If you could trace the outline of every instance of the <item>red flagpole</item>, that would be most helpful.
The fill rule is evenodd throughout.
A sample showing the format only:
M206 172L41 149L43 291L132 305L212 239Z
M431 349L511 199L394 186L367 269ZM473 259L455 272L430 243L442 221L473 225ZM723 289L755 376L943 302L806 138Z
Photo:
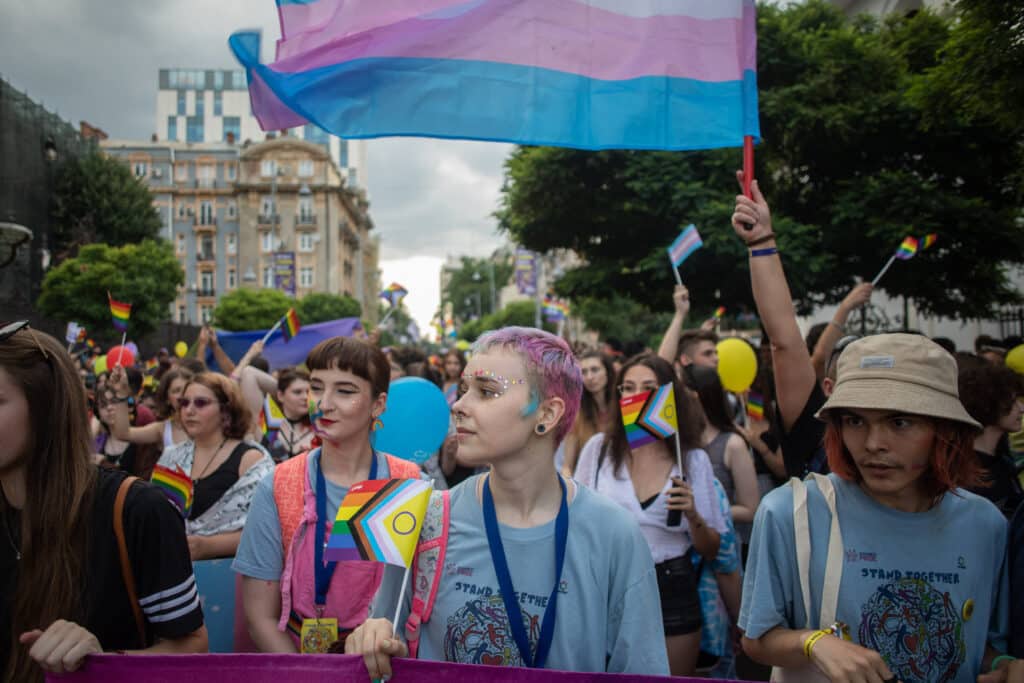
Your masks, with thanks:
M754 145L752 136L748 135L744 137L743 152L743 193L747 198L752 198L751 191L751 184L754 177Z

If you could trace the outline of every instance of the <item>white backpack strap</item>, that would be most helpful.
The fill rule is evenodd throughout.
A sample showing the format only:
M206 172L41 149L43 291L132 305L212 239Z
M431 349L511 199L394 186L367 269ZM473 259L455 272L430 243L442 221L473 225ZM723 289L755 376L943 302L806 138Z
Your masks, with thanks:
M794 533L798 576L800 583L801 594L806 614L806 628L812 628L811 621L811 613L809 568L811 551L810 543L809 520L807 504L807 491L804 482L796 476L788 481L793 490L793 511Z
M838 605L838 596L843 568L843 543L837 511L835 489L829 477L816 473L812 475L828 506L831 518L831 522L824 581L822 589L820 612L819 627L827 627L835 622Z
M418 546L414 557L413 570L413 593L412 608L405 626L406 638L412 659L417 656L421 624L429 621L436 597L440 580L444 567L450 518L450 491L432 491L428 505Z

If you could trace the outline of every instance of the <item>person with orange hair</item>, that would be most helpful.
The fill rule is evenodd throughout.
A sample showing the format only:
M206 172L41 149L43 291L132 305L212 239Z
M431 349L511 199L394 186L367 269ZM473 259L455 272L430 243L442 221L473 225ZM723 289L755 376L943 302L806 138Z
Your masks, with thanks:
M1005 654L1008 616L1005 519L990 502L963 489L979 477L972 444L980 426L959 402L956 361L945 350L921 335L887 334L864 338L849 345L840 356L834 391L817 416L826 422L825 448L832 474L795 480L765 497L755 518L739 625L745 634L742 645L753 659L785 670L778 680L791 680L794 670L833 681L944 681L964 683L1006 681L1011 657Z

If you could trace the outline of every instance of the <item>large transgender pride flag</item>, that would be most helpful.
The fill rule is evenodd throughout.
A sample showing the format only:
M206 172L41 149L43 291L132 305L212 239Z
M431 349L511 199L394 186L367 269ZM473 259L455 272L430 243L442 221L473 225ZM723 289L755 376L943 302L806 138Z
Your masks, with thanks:
M678 150L741 146L745 136L759 137L756 74L756 21L754 0L277 0L282 34L273 64L259 63L260 33L242 32L230 36L230 47L247 70L253 111L264 130L283 129L311 123L344 138L407 136L471 139L595 149L620 148Z

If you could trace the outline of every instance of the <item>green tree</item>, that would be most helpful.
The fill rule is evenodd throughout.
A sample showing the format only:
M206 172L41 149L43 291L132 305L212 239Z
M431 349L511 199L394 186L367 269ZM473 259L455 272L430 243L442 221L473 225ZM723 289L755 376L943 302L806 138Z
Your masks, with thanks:
M280 291L273 289L255 289L241 288L228 293L221 298L212 313L211 323L218 328L230 331L240 331L270 329L296 302ZM300 322L309 322L304 320L300 314Z
M533 327L535 322L535 302L525 300L511 302L497 312L487 315L482 318L469 321L459 328L459 338L474 342L483 332L509 326L518 326ZM551 332L555 332L556 326L545 321L542 327Z
M107 292L116 300L132 304L128 333L130 337L137 337L153 331L159 322L168 318L169 305L176 298L178 289L184 282L184 274L170 244L160 241L146 240L141 243L115 247L104 244L83 245L76 257L67 259L47 273L37 305L42 312L59 320L76 321L86 326L95 337L110 339L118 336L112 325Z
M362 312L360 303L354 298L348 295L338 295L326 293L313 292L302 298L295 307L299 318L302 324L308 324L352 317L359 317Z
M60 171L56 181L53 214L55 229L53 250L58 262L68 256L73 256L82 245L99 242L117 246L157 237L162 223L153 205L153 198L147 186L132 174L128 167L120 161L96 151L67 162Z
M770 201L791 288L801 311L842 297L857 277L871 279L906 234L938 233L938 246L891 270L880 284L889 294L907 296L924 312L965 318L982 316L1018 298L1006 279L1006 264L1024 262L1024 247L1016 224L1021 198L1011 181L1017 169L1017 150L991 121L952 116L933 122L915 92L943 59L953 26L949 20L928 12L882 22L863 17L851 20L822 0L791 6L760 5L758 21L760 112L764 142L758 146L758 176ZM738 314L753 308L745 250L729 226L740 156L737 150L679 153L625 151L595 152L544 148L517 148L508 160L499 225L517 241L532 249L572 248L588 263L564 275L555 287L560 294L612 304L619 294L658 311L671 310L672 276L664 249L687 223L697 224L705 246L682 266L682 277L693 293L695 316L709 314L719 302Z
M511 258L499 251L491 258L474 258L466 256L461 257L459 268L453 272L449 281L442 294L442 302L451 302L453 306L453 314L457 319L465 321L485 316L493 312L491 308L491 279L490 270L492 266L495 293L508 283L514 271L514 265Z

